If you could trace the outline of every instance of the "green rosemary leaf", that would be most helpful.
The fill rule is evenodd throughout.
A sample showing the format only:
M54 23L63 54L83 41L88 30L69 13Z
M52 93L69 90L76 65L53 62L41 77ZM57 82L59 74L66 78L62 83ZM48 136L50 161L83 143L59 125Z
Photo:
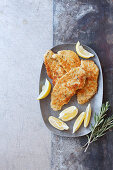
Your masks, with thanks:
M94 120L96 123L96 112L94 115Z
M89 141L89 135L86 135L88 139Z
M91 132L94 128L94 127L91 123Z

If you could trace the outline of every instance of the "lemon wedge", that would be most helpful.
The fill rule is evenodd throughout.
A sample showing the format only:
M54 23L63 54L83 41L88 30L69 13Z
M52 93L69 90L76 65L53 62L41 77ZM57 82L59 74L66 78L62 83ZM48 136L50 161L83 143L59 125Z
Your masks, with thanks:
M78 117L75 122L73 128L73 133L74 133L78 130L82 123L86 115L85 111L84 113L83 111Z
M91 53L84 49L82 45L81 47L79 40L76 45L76 51L79 56L83 58L87 58L85 59L92 57L94 57L94 54Z
M90 121L91 115L91 105L89 103L86 109L86 116L84 120L84 127L87 127Z
M59 118L60 119L64 121L68 121L73 119L78 113L78 109L74 106L71 106L65 109L60 113Z
M66 123L63 122L57 118L52 116L51 115L48 119L51 125L57 129L62 130L68 130L69 128Z
M48 96L50 92L51 88L51 84L50 83L46 78L45 85L42 86L42 91L38 97L37 99L39 100L44 98Z

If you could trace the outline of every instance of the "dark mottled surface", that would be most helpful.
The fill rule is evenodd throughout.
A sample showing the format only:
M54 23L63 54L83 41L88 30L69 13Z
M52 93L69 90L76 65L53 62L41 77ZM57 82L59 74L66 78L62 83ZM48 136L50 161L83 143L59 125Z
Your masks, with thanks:
M54 45L60 44L62 43L77 42L78 40L94 49L97 53L100 59L102 65L104 78L104 101L109 100L111 105L111 108L108 114L113 113L113 1L111 0L53 0L53 41ZM103 137L98 141L92 144L89 148L85 154L80 148L86 142L86 137L74 138L75 139L69 138L63 138L52 134L51 151L52 158L51 159L51 169L54 170L109 170L113 170L113 132L112 130L107 133L107 135Z

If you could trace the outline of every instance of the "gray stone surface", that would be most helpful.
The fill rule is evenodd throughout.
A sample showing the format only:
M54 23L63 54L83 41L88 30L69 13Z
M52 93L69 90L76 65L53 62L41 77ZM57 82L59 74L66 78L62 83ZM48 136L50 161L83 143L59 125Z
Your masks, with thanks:
M52 48L52 0L46 0L42 1L40 0L2 0L0 3L0 170L50 170L50 133L44 124L41 115L38 101L36 99L38 94L39 84L39 79L40 71L43 60L43 55L47 49Z
M109 0L54 0L53 9L54 9L53 18L54 23L53 24L53 41L54 45L62 43L76 42L79 40L83 43L89 46L96 51L100 59L102 65L104 76L104 101L109 100L111 105L111 108L108 114L113 113L113 1ZM81 150L81 146L86 142L86 137L75 138L75 139L56 136L57 135L52 135L52 141L51 145L52 149L51 154L52 152L51 166L52 170L109 170L113 170L113 160L112 162L113 154L113 131L111 130L107 135L91 145L86 154Z

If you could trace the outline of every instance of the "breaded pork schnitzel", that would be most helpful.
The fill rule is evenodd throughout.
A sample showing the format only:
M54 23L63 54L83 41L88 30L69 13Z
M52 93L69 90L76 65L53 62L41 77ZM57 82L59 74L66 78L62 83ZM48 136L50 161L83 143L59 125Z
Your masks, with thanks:
M86 74L87 78L94 79L92 80L97 80L98 78L99 73L99 69L98 66L93 62L95 61L89 60L81 60L81 68L83 68L86 72Z
M59 62L61 66L62 64L62 66L66 72L70 71L72 68L79 67L81 63L80 59L77 54L73 51L69 50L61 50L63 51L58 51L58 56L59 54L58 59Z
M66 72L63 67L59 64L58 60L54 57L53 56L54 53L50 50L48 50L44 56L44 61L48 76L52 79L53 79L53 84L55 84L59 78L63 76Z
M52 79L53 79L53 84L55 85L59 78L63 76L65 73L69 71L73 68L80 66L80 62L81 63L79 58L77 54L74 52L70 50L68 50L58 51L58 54L54 54L50 49L44 56L44 61L46 68L48 76Z
M56 111L57 110L61 110L61 109L63 105L68 103L71 98L76 92L76 90L80 89L84 87L86 78L86 74L84 70L82 68L78 67L72 69L59 79L55 85L51 94L51 108Z
M89 60L81 60L81 68L85 70L87 78L86 77L86 82L84 87L82 89L78 90L77 91L77 100L79 104L83 104L87 102L97 93L98 83L99 68L97 66L94 62L95 61Z

